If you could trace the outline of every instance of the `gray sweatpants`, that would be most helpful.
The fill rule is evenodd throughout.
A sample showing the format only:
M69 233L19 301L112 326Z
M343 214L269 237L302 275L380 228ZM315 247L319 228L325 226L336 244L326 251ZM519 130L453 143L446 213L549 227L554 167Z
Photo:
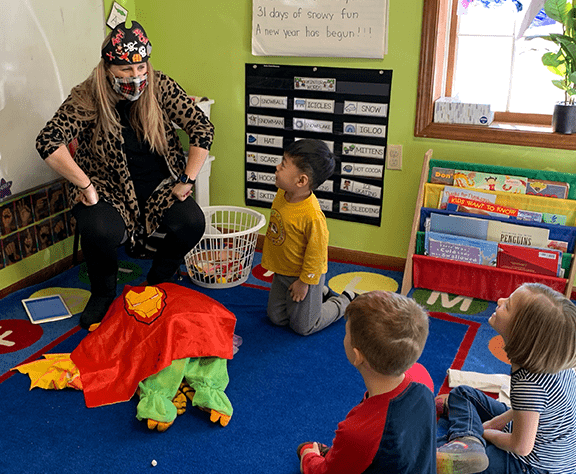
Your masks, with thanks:
M330 297L326 302L322 304L322 291L325 280L324 274L317 285L309 285L309 291L302 302L294 302L289 291L290 285L299 278L274 274L268 301L267 314L269 318L274 324L282 326L287 325L297 333L306 336L321 330L342 317L350 301L346 296L342 295Z

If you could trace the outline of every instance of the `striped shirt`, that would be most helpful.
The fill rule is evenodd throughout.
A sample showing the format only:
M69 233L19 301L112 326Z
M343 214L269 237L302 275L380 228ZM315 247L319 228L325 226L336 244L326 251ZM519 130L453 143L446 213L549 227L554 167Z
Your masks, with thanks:
M513 409L520 411L534 411L540 414L534 447L530 454L526 456L513 455L528 465L557 474L571 474L576 472L576 373L574 369L570 369L554 374L533 374L524 369L520 369L511 374L511 404Z

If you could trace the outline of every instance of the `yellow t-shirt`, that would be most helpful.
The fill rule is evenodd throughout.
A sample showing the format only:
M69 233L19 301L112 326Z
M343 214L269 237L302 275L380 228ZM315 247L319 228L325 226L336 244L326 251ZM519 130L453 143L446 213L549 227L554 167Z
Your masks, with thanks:
M306 200L296 203L286 202L284 190L278 190L272 205L269 223L263 248L262 261L262 266L266 269L282 275L298 277L304 282L311 285L315 285L319 283L321 275L327 272L328 248L329 235L325 216L321 209L316 197L313 193Z

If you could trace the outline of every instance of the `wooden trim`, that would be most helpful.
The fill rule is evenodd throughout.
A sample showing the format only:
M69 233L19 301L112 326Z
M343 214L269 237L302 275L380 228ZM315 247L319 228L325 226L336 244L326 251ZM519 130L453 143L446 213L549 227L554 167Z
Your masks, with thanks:
M328 251L328 259L337 261L362 265L384 267L391 270L398 271L403 271L405 266L406 259L404 258L387 256L365 252L329 246ZM265 236L259 233L256 248L261 251L262 249Z
M405 265L401 290L401 295L407 295L412 287L413 279L413 256L416 250L416 245L417 233L420 226L420 211L424 202L424 185L428 180L430 159L432 158L433 151L431 149L426 152L423 163L418 194L416 202L411 232L406 261Z
M422 29L416 111L414 130L414 137L498 144L570 150L576 150L576 134L570 135L554 133L551 128L551 121L546 124L547 116L541 116L542 125L541 130L535 131L529 130L525 127L512 128L496 122L489 126L477 126L454 124L433 123L434 102L441 94L443 67L444 43L442 39L444 34L445 22L441 22L439 18L446 18L443 9L445 0L424 0L422 23ZM522 113L517 115L520 124L531 126L537 123L520 122Z
M40 271L28 276L6 288L0 290L0 299L1 299L18 290L41 283L73 267L73 256L71 255L45 268Z

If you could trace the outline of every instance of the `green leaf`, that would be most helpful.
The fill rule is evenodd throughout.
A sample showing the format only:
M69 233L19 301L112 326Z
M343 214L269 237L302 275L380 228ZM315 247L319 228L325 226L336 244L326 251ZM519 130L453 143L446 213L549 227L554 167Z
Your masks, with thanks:
M570 9L571 5L567 4L567 0L546 0L544 7L546 15L552 19L565 25L565 20Z
M568 89L565 84L564 81L556 80L552 80L553 85L554 85L560 89L565 91Z

